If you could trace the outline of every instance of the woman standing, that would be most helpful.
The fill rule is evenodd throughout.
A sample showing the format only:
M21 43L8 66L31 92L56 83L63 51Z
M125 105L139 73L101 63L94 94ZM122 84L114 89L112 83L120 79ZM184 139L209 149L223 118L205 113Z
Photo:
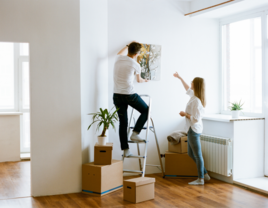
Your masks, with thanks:
M211 180L204 166L204 163L202 155L201 147L200 136L203 130L202 117L204 110L205 105L206 107L205 90L205 82L203 78L195 77L191 84L191 89L186 83L180 76L176 71L173 76L180 79L186 91L186 95L187 94L191 97L187 104L185 112L183 111L180 112L180 115L186 119L186 132L188 132L188 154L195 162L197 166L198 172L198 179L188 184L193 185L204 185L204 180Z

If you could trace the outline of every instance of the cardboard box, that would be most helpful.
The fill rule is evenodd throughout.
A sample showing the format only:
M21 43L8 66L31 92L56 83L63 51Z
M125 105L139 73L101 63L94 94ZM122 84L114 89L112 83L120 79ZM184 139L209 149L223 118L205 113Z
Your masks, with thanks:
M98 145L97 142L94 148L94 164L97 165L111 165L112 163L112 155L113 143L108 143L104 146L102 145Z
M82 168L82 192L84 193L93 195L98 196L102 196L117 190L123 187L123 161L119 160L112 160L112 164L110 165L94 165L94 163L88 163L83 165Z
M180 143L173 145L172 143L168 142L168 151L170 152L183 153L187 153L188 151L188 147L187 136L185 137L181 137L181 139Z
M124 181L124 186L123 190L124 200L135 203L137 203L149 200L154 199L154 190L155 178L142 177L138 177L140 178L136 178L127 180Z
M195 163L192 158L189 157L187 153L182 154L169 152L166 152L165 155L165 176L168 177L187 177L185 178L192 177L198 177L198 173L196 164Z

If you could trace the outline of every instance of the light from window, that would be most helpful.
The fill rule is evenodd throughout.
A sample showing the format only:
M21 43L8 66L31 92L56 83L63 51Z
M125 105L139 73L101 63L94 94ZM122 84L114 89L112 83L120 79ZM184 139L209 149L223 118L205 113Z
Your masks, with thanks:
M30 102L29 95L29 62L27 61L28 62L24 61L26 62L22 62L22 108L25 109L29 109L30 107L30 105L29 100Z
M25 112L24 114L23 112L22 121L22 138L21 143L22 141L22 149L25 150L27 149L27 151L22 151L25 152L29 152L30 148L30 114L29 112Z
M20 43L20 56L29 56L29 43Z
M1 42L0 45L0 109L13 109L15 108L14 99L14 43L7 43Z
M231 102L240 102L244 103L243 110L244 112L257 113L262 113L262 39L261 18L254 18L228 24L223 26L222 42L223 50L223 54L224 98L224 110L228 110Z

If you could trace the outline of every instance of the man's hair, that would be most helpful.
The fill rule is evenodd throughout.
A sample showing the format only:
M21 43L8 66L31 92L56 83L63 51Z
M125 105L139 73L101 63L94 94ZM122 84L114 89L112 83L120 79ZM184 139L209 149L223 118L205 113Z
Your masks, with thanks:
M128 54L130 55L134 55L138 53L142 47L142 45L141 44L136 42L133 42L129 44L128 49Z

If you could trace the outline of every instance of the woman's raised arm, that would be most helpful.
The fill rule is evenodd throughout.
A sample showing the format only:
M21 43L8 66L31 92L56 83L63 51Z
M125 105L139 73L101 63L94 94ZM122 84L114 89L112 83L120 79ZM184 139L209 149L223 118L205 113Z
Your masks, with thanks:
M181 78L183 77L179 77L181 76L177 73L179 72L177 72L173 74L173 76L181 80L182 83L186 91L189 89L189 85Z

